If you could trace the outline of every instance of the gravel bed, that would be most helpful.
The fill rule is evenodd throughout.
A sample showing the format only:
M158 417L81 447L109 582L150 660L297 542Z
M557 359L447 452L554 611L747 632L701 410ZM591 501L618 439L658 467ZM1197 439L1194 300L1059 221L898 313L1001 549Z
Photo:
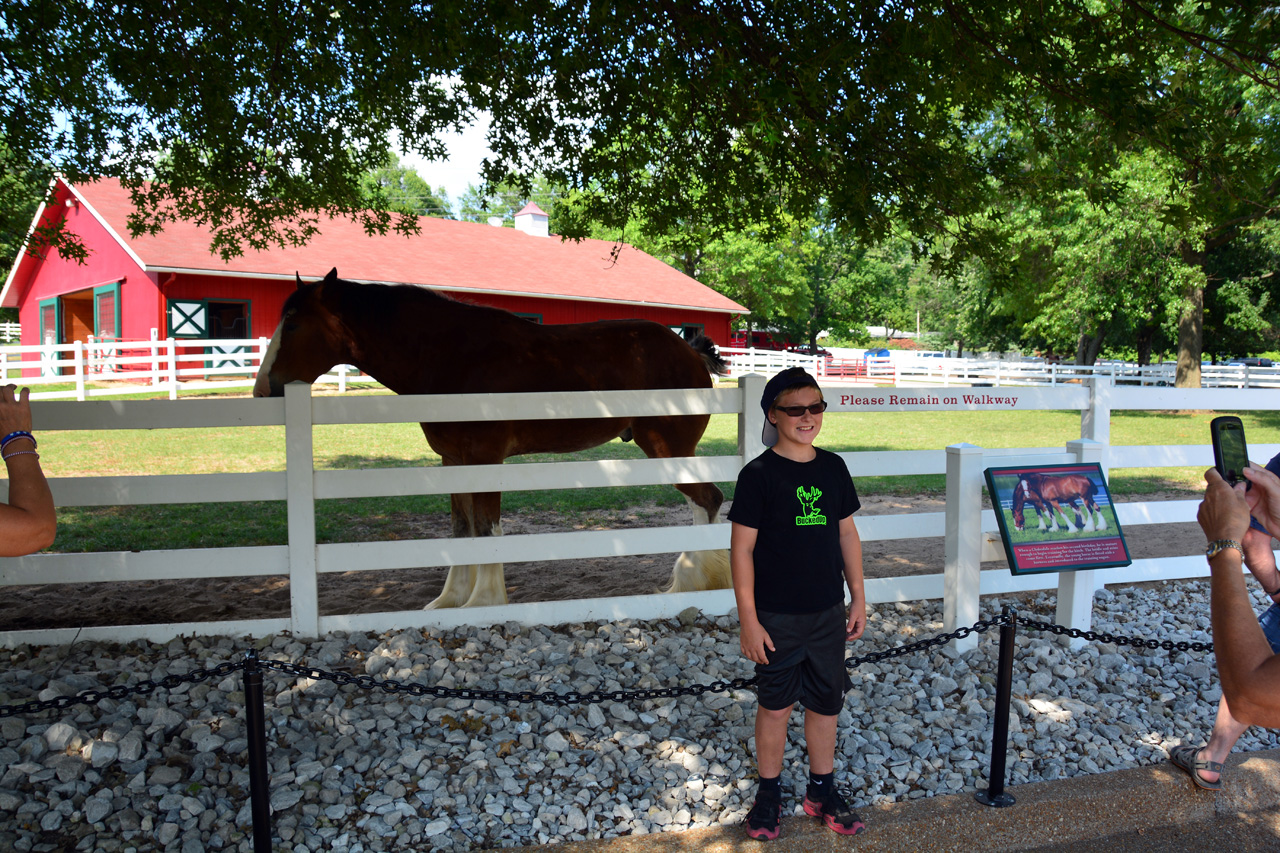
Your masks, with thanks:
M754 795L752 751L755 694L748 690L691 697L568 707L405 696L268 672L266 678L268 748L276 851L474 850L742 823ZM25 717L0 717L0 851L252 850L243 683L238 672L224 678ZM686 613L680 619L329 636L306 643L283 635L256 641L185 637L166 644L86 644L0 650L0 706L213 668L256 646L264 657L332 671L445 686L516 691L591 691L701 684L751 675L751 665L740 656L735 619ZM1057 779L1162 762L1173 744L1203 741L1211 726L1220 690L1212 656L1093 644L1074 651L1053 635L1020 632L1013 693L1008 784ZM945 646L853 669L854 687L839 718L837 781L859 805L986 789L999 632L990 631L964 655ZM1209 641L1208 583L1190 582L1097 593L1093 627L1124 637ZM855 655L929 638L942 631L941 601L876 605ZM784 787L799 793L806 771L797 711L786 759ZM1015 602L1028 615L1052 618L1054 595L1044 592ZM1236 748L1251 750L1280 747L1275 733L1253 728ZM983 616L997 615L1005 600L985 599Z

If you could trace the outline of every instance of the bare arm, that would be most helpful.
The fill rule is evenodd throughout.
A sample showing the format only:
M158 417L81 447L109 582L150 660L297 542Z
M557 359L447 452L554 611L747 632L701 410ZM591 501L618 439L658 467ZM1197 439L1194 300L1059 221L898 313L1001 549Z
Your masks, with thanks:
M0 504L0 556L9 557L25 555L52 545L56 532L56 515L53 500L32 441L24 437L13 439L3 450L9 483L9 502ZM13 385L0 386L0 439L16 431L30 432L31 420L28 389L17 390Z
M1242 570L1242 554L1228 547L1211 559L1211 616L1216 657L1224 695L1232 714L1239 722L1270 727L1280 727L1280 657L1273 654L1258 622L1248 597ZM1268 515L1274 499L1280 507L1280 483L1273 475L1263 484L1258 477L1248 476L1256 484L1252 491L1259 493L1246 502L1243 484L1235 490L1212 468L1204 474L1208 485L1196 518L1210 540L1229 539L1241 542L1249 528L1250 505Z
M840 545L844 566L845 580L850 592L851 600L846 630L847 639L858 639L863 633L867 622L862 559L862 547L860 537L852 514L839 522Z
M754 589L755 570L754 563L754 550L758 535L758 530L734 522L731 526L730 564L740 624L740 641L743 654L755 663L764 664L768 662L766 652L775 650L772 640L758 620Z

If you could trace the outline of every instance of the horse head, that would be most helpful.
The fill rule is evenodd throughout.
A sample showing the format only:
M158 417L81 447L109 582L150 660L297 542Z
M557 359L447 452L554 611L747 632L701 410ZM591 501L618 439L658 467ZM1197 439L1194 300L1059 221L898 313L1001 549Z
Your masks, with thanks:
M1012 500L1012 509L1015 529L1020 531L1024 529L1025 522L1024 507L1026 501L1027 491L1027 486L1025 480L1020 479L1014 490Z
M319 282L307 285L298 277L296 290L286 300L282 308L281 319L264 356L254 386L254 397L281 396L285 385L292 381L312 382L337 364L347 363L352 360L341 323L326 299L327 292L335 289L340 284L335 267Z

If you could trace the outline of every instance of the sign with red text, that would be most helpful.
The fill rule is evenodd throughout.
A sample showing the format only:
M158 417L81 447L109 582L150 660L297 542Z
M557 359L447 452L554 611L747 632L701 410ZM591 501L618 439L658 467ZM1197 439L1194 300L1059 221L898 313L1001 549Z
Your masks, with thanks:
M1042 388L1011 387L1007 388L923 387L915 389L896 387L877 387L843 388L829 386L823 389L830 411L843 412L874 411L1012 411L1050 408L1083 410L1089 407L1089 391L1081 386L1061 386Z
M1011 571L1016 575L1124 566L1132 563L1100 465L1095 463L1024 467L986 468L985 477Z

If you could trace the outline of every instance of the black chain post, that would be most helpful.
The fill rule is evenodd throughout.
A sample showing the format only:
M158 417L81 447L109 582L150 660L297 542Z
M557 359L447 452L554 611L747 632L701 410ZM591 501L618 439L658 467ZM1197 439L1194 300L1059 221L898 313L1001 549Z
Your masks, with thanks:
M254 853L272 853L272 834L270 804L270 789L266 750L265 711L262 670L256 650L246 652L243 669L245 693L253 844Z
M1000 630L1000 641L990 765L988 790L975 792L975 798L978 802L991 807L1006 807L1015 804L1015 798L1005 792L1005 784L1013 663L1017 621L1017 610L1012 606L1006 605L1003 610L1005 620Z

